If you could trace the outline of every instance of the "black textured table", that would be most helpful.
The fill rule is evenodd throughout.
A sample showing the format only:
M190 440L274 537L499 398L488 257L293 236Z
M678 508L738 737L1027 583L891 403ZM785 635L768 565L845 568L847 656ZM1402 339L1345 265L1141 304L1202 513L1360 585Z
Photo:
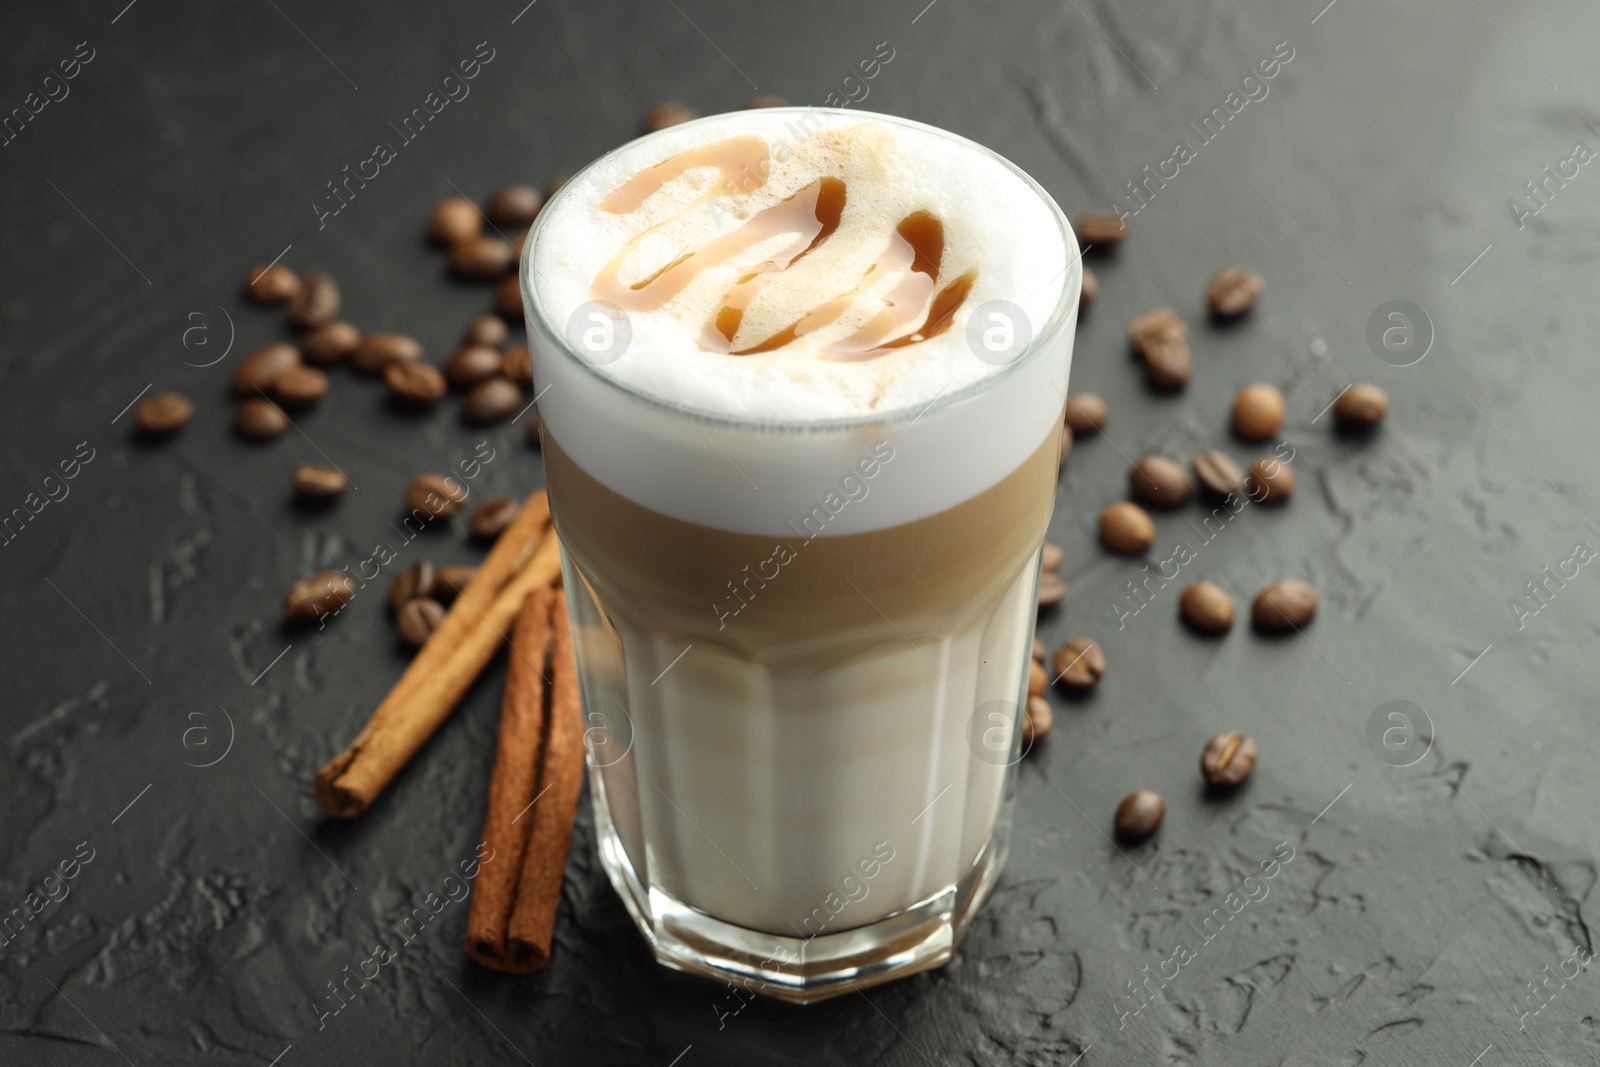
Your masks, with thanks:
M1600 968L1587 964L1599 840L1593 700L1600 682L1595 431L1600 122L1599 13L1579 0L1326 0L806 3L316 5L297 0L189 7L108 0L6 10L0 285L4 666L0 911L25 913L0 938L0 1063L11 1064L1063 1064L1588 1064L1600 1059ZM331 396L274 444L233 437L227 376L244 351L289 335L281 313L252 308L237 293L246 266L274 259L336 274L352 322L416 335L437 364L489 292L450 280L420 229L436 199L568 172L630 135L648 104L675 97L711 112L760 93L909 115L981 140L1033 173L1069 211L1138 207L1122 249L1091 261L1103 290L1080 330L1072 383L1111 402L1106 433L1080 439L1065 470L1050 539L1065 547L1069 597L1041 619L1047 645L1084 633L1102 642L1111 668L1091 699L1055 702L1055 732L1022 764L1010 865L952 964L910 980L806 1009L752 1002L655 965L600 870L584 802L550 967L523 979L477 970L461 951L467 903L451 902L351 1000L328 993L472 852L480 827L504 666L498 663L372 811L352 824L327 822L310 799L311 773L349 740L406 661L375 586L321 632L282 627L278 600L295 577L364 560L393 533L405 482L491 447L479 489L524 494L542 479L521 425L463 426L454 401L420 417L391 409L379 384L336 369ZM1283 389L1299 490L1285 508L1249 507L1207 540L1199 505L1159 516L1152 572L1184 541L1196 556L1134 615L1126 583L1146 572L1097 546L1094 521L1140 453L1259 452L1227 437L1230 396L1258 379ZM1176 620L1177 591L1206 576L1248 605L1255 585L1302 576L1321 591L1319 617L1298 636L1196 638ZM1128 319L1166 305L1190 320L1195 380L1173 398L1147 393L1125 348ZM1195 763L1206 737L1232 728L1259 739L1260 765L1236 796L1207 796ZM1205 321L1206 279L1237 261L1268 280L1257 312L1231 329ZM1367 440L1338 436L1324 407L1352 381L1377 382L1394 401L1384 428ZM168 443L139 443L126 407L148 387L191 395L196 417ZM1116 800L1141 785L1167 797L1167 822L1152 842L1118 850L1107 837ZM291 503L289 469L327 456L359 487L326 512ZM408 141L394 128L475 53L479 73ZM478 559L458 519L405 549L443 564ZM328 190L385 141L397 148L378 176L340 202ZM873 80L845 80L882 42L894 52Z

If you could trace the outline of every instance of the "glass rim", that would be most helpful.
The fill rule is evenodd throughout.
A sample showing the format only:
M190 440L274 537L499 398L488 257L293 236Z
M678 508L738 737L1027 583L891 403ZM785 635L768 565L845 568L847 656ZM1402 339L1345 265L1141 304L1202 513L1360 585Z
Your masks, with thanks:
M552 210L585 173L617 153L634 147L639 141L720 119L737 111L704 116L635 138L603 153L573 174L543 206L527 234L519 268L519 286L529 320L561 354L600 384L659 411L729 428L773 432L807 432L847 429L917 420L930 411L943 410L981 395L1041 357L1060 332L1074 322L1078 300L1069 283L1076 266L1081 284L1082 250L1072 226L1053 197L1024 170L1004 156L975 141L939 127L906 118L863 110L846 113L839 109L807 105L761 109L766 114L838 113L842 119L852 115L923 131L960 143L991 158L1022 180L1048 208L1055 219L1068 254L1058 302L1042 329L1035 334L1028 349L995 372L976 380L949 395L939 394L921 408L909 407L887 412L819 419L755 419L672 402L661 395L653 396L634 385L605 374L594 364L578 355L552 320L532 284L530 265L542 238L545 220L552 216Z

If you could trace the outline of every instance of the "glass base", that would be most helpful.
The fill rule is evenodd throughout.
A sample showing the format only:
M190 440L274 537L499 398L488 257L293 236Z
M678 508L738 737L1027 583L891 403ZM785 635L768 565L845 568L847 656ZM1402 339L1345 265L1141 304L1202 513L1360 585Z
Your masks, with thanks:
M840 932L804 938L791 938L722 922L639 880L602 802L595 807L599 854L611 882L660 963L666 966L739 986L786 1002L808 1004L898 979L942 965L950 959L971 921L996 884L1008 853L1010 811L1006 810L971 868L958 883L908 908L874 922Z

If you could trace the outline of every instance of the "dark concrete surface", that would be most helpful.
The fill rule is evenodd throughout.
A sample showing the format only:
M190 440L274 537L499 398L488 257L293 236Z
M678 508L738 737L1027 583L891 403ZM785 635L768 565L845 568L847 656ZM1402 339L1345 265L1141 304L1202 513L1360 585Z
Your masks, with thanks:
M94 58L0 153L1 510L22 506L64 459L93 457L0 552L5 698L0 704L0 910L19 906L76 853L69 891L0 948L0 1062L7 1064L1089 1064L1577 1065L1600 1061L1600 966L1584 966L1596 878L1600 575L1565 559L1600 542L1595 474L1600 164L1545 181L1580 140L1600 151L1599 13L1579 0L1293 0L1019 3L569 3L173 5L112 0L6 7L0 112L16 107L85 40ZM309 798L312 771L347 742L406 661L374 590L321 633L282 629L277 601L292 578L365 558L390 531L405 481L492 446L481 489L522 494L542 479L520 426L463 427L452 403L419 418L390 410L379 385L337 369L328 400L267 447L232 437L226 376L240 355L288 330L236 293L244 268L273 258L338 275L352 322L414 333L438 363L488 293L450 281L419 231L435 199L571 170L630 135L646 105L676 96L706 111L733 108L758 90L821 105L881 40L895 49L861 105L934 123L983 141L1033 173L1071 213L1102 207L1185 140L1196 154L1139 212L1121 252L1094 261L1103 295L1081 328L1072 382L1111 401L1105 437L1079 441L1063 477L1051 538L1067 549L1068 600L1041 620L1047 644L1085 633L1103 642L1111 670L1090 700L1056 703L1056 731L1022 766L1012 858L997 892L949 967L805 1010L759 1001L734 1014L722 988L656 967L596 864L587 804L580 817L551 966L525 979L477 971L461 951L467 904L452 904L337 1015L326 991L477 843L503 667L498 664L366 819L330 825ZM1155 561L1185 539L1198 557L1120 629L1114 604L1141 568L1096 546L1094 516L1123 492L1127 459L1222 444L1245 461L1259 451L1227 438L1228 398L1252 379L1283 388L1300 491L1284 509L1248 508L1210 543L1198 544L1199 506L1160 516ZM1180 586L1209 576L1247 604L1255 586L1289 575L1315 582L1323 607L1303 636L1196 638L1174 616ZM483 41L495 54L473 85L322 229L312 205ZM1196 378L1177 398L1148 395L1124 347L1128 318L1163 305L1191 320ZM1368 348L1368 318L1393 299L1420 305L1435 332L1425 359L1394 368ZM1207 797L1195 767L1204 740L1223 728L1255 735L1261 763L1239 795ZM1234 261L1267 277L1265 301L1247 322L1222 330L1202 315L1205 280ZM180 437L155 447L134 441L125 407L148 386L187 392L199 409ZM1344 385L1365 379L1390 391L1390 419L1367 441L1337 437L1322 410ZM1116 800L1139 785L1167 796L1167 823L1151 843L1118 851L1106 837ZM290 504L288 470L322 454L348 470L359 488L323 513ZM1208 144L1190 129L1282 41L1294 57ZM1395 699L1427 713L1410 753L1382 759L1368 722ZM1279 846L1294 855L1217 934L1202 923ZM406 550L444 563L475 559L459 520ZM1161 972L1180 942L1194 954L1141 1011L1127 984Z

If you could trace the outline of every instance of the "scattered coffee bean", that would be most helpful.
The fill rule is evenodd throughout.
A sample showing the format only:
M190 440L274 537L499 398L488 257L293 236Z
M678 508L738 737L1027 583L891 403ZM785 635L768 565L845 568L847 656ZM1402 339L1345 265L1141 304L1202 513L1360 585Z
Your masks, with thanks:
M498 280L516 265L516 250L511 244L496 236L481 235L459 242L452 246L449 257L450 269L460 277L476 280Z
M303 623L314 622L341 609L356 593L355 581L343 571L323 571L298 580L286 592L283 602L283 613L290 622Z
M150 438L167 436L185 425L192 415L194 408L192 402L178 392L166 392L153 395L141 401L134 410L134 421L139 432Z
M543 205L544 199L538 190L526 184L513 184L502 187L490 195L486 207L486 213L490 222L497 226L506 228L515 227L524 229L531 224Z
M1333 411L1338 425L1347 430L1367 430L1377 425L1384 417L1388 409L1389 403L1386 393L1374 384L1358 383L1345 390L1333 403Z
M1070 427L1063 425L1060 452L1058 460L1058 471L1064 468L1065 462L1070 455L1075 442L1075 435Z
M1249 776L1256 762L1258 751L1256 742L1248 736L1235 732L1224 732L1211 738L1202 751L1200 763L1204 777L1210 785L1220 787L1236 787Z
M1281 426L1285 412L1285 400L1281 392L1273 386L1265 383L1254 383L1243 388L1236 394L1232 407L1232 425L1235 433L1243 440L1258 441L1272 437Z
M1041 640L1036 638L1033 642L1032 647L1032 659L1042 664L1047 659L1048 655L1046 647Z
M1126 236L1129 229L1118 215L1106 213L1088 213L1080 215L1075 228L1077 236L1082 244L1108 248L1118 246Z
M1305 625L1314 616L1318 603L1318 597L1313 587L1304 581L1296 579L1285 579L1274 583L1259 592L1252 605L1252 621L1258 629L1271 632L1283 632Z
M1108 405L1099 395L1091 393L1074 393L1067 397L1065 408L1065 424L1077 435L1101 429L1108 419Z
M757 95L743 104L744 109L757 109L788 106L788 100L780 95Z
M520 505L508 496L496 495L486 500L471 512L468 521L469 528L474 536L486 539L496 538L513 522L520 510Z
M375 375L382 374L389 364L396 361L419 361L424 355L421 343L406 335L388 331L380 331L366 334L360 341L352 356L352 363L360 373Z
M1137 317L1129 324L1130 345L1144 364L1147 383L1158 391L1174 391L1186 385L1192 373L1192 361L1187 341L1187 326L1171 309L1158 309Z
M505 343L509 335L509 330L503 318L493 315L482 315L472 321L462 339L463 346L474 345L498 348Z
M523 317L523 306L520 279L514 271L498 284L495 297L495 312L505 320L520 321Z
M299 365L289 369L277 378L272 387L273 396L284 406L295 408L305 408L314 405L326 395L329 387L327 375L314 367Z
M405 502L409 507L427 517L450 516L456 514L469 491L453 478L432 474L424 474L414 478L405 491Z
M1042 549L1042 569L1047 572L1057 572L1064 560L1064 551L1057 545L1045 543Z
M388 591L388 602L391 609L397 611L405 603L413 598L433 596L437 579L432 563L423 559L398 575L392 582Z
M288 428L289 420L283 411L270 400L259 396L243 401L236 412L234 423L235 430L242 436L255 440L267 440L278 437Z
M667 101L653 106L646 112L641 121L641 126L644 132L655 132L698 117L698 111L678 101Z
M523 388L531 388L533 384L530 352L526 345L516 345L507 350L502 360L501 373L516 385Z
M250 299L259 305L272 305L289 301L298 293L301 281L291 269L281 264L274 264L270 266L260 266L252 268L245 278L244 291Z
M1104 545L1110 550L1121 554L1136 555L1145 552L1154 540L1155 526L1150 516L1141 507L1126 501L1115 503L1104 509L1099 520L1099 534Z
M1039 607L1049 607L1058 603L1065 597L1067 590L1067 584L1057 573L1046 571L1040 574L1037 597Z
M1099 287L1097 275L1088 267L1084 267L1078 309L1078 313L1080 317L1090 309L1098 298Z
M482 232L483 217L472 201L462 197L452 197L442 201L434 208L428 223L428 236L435 242L448 246L476 237Z
M1246 492L1258 503L1272 505L1285 503L1294 492L1297 480L1294 471L1288 463L1272 457L1261 457L1251 464Z
M537 448L541 447L541 436L542 432L541 427L542 420L536 415L528 421L526 434L528 443L531 446Z
M1202 492L1213 497L1224 497L1230 494L1244 493L1245 487L1245 476L1243 470L1226 453L1213 449L1195 456L1192 462L1192 467Z
M1026 749L1043 740L1049 733L1053 724L1053 713L1047 699L1042 696L1030 696L1026 703L1023 719L1023 745Z
M1232 597L1220 587L1208 581L1199 581L1185 588L1179 598L1179 609L1182 618L1197 631L1208 634L1222 633L1230 629L1234 619L1234 605Z
M1160 308L1142 314L1131 320L1128 330L1130 346L1136 354L1143 355L1151 343L1168 338L1187 339L1187 325L1172 309Z
M295 492L304 499L318 502L333 499L346 491L350 484L345 474L336 467L315 463L302 463L293 470L292 481Z
M519 410L523 403L522 391L507 378L497 375L479 382L468 393L463 402L463 415L469 422L482 425L499 421Z
M354 353L361 340L361 334L354 325L341 321L334 321L312 329L305 334L301 342L301 350L306 360L319 365L330 365L348 358Z
M1232 318L1243 314L1253 308L1263 292L1264 282L1259 276L1241 266L1234 266L1223 269L1210 282L1207 291L1207 298L1213 313L1220 318Z
M497 349L480 344L468 344L455 351L445 365L443 371L446 380L450 386L460 389L469 387L499 373L503 363L503 357Z
M1138 841L1147 838L1157 830L1164 819L1165 807L1163 799L1152 791L1141 789L1128 794L1117 807L1115 818L1115 830L1118 837L1128 841Z
M402 640L413 648L421 647L445 618L445 609L439 602L427 597L416 597L404 602L396 613L396 625Z
M448 602L465 589L477 572L477 568L469 565L454 565L443 568L438 571L434 585L433 597L443 602Z
M1028 673L1027 692L1029 696L1039 696L1045 692L1049 684L1049 677L1041 663L1030 659Z
M1161 508L1177 508L1189 499L1192 487L1189 475L1177 461L1158 455L1146 455L1134 462L1128 473L1130 489L1135 498L1151 506Z
M294 346L284 343L271 343L256 350L235 367L232 376L232 391L239 396L259 396L261 392L270 390L277 379L288 370L301 365L301 354Z
M416 408L429 407L444 396L448 390L444 376L431 365L420 360L402 360L391 361L384 369L385 381L395 401L404 406Z
M288 315L292 325L307 329L327 324L337 319L341 305L341 296L337 281L328 273L317 271L308 271L301 277L299 290L289 302Z
M1106 671L1107 665L1103 650L1094 640L1084 637L1077 637L1067 641L1055 650L1051 664L1056 681L1071 690L1083 691L1094 687Z

